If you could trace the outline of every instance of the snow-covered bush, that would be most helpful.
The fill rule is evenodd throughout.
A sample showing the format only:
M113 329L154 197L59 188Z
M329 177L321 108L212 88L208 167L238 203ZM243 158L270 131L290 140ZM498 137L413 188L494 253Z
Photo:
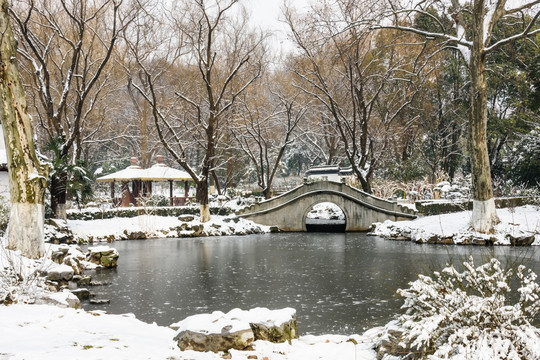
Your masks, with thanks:
M453 266L448 266L440 272L435 272L433 277L420 275L418 280L410 283L410 288L397 292L406 299L403 307L407 312L399 318L404 331L401 338L404 347L412 349L414 358L437 359L540 359L540 330L529 323L540 313L540 286L536 281L537 275L520 264L515 273L511 270L503 270L499 261L495 259L476 268L472 259L464 263L464 268L461 273Z
M40 276L40 262L35 260L29 259L22 256L19 251L14 251L6 249L0 239L0 305L20 302L23 303L31 303L35 298L38 289L45 287L44 278Z

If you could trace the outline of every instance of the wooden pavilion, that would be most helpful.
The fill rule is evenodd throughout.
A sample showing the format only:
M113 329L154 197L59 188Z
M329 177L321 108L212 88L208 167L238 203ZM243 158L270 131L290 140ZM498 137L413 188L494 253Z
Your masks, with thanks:
M163 156L156 156L157 163L150 168L144 169L137 165L137 160L135 157L131 158L131 165L124 169L114 173L96 179L97 182L109 182L111 187L111 197L115 206L127 207L131 204L138 206L142 205L143 199L148 198L152 195L152 184L155 182L169 182L169 202L170 206L180 206L185 205L189 195L189 182L193 180L187 172L172 168L163 163ZM174 182L184 182L184 197L173 196ZM121 183L121 198L115 198L115 182Z

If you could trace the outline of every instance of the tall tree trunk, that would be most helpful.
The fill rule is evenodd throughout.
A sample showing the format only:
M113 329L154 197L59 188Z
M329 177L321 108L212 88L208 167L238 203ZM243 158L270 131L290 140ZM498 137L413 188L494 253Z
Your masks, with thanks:
M68 178L68 174L64 172L65 173L56 174L51 177L50 189L51 199L51 203L52 217L58 219L66 220L67 218L66 210L67 188Z
M203 176L202 180L197 184L197 199L200 205L200 221L204 223L210 221L209 200L209 195L208 176Z
M16 46L9 20L7 0L0 0L0 79L1 117L7 156L10 187L10 193L12 205L7 233L8 248L21 251L24 256L38 258L44 254L43 239L44 211L44 195L47 184L48 168L38 160L33 141L31 122L27 112L27 104L16 61Z
M479 18L475 19L475 30L472 35L480 38L473 40L473 45L471 49L470 67L471 83L471 108L468 129L468 148L470 157L472 178L473 206L471 225L475 231L486 233L493 232L494 227L499 221L496 211L493 195L490 165L487 143L487 83L485 66L486 62L485 52L483 48L483 19L482 14L476 14Z
M272 191L270 186L269 185L263 189L263 194L266 200L270 199L272 196Z

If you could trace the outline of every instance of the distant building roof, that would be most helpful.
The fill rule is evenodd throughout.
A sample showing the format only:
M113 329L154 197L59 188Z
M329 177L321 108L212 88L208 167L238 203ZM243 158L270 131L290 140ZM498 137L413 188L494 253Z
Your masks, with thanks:
M324 175L338 174L339 172L339 166L335 166L328 165L324 166L320 166L312 167L306 171L305 176Z

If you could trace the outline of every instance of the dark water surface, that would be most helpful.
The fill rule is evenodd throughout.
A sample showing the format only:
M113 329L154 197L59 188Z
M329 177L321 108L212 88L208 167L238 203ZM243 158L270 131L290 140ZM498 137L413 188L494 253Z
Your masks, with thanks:
M478 265L493 256L504 262L523 262L540 274L540 248L485 247L428 245L391 241L358 233L283 233L260 235L182 239L166 239L116 242L112 245L120 252L119 267L114 270L103 270L94 275L94 279L111 282L109 286L92 288L98 297L110 299L111 305L82 305L86 309L103 309L110 313L133 313L141 320L167 326L190 315L218 310L225 312L235 308L267 307L271 309L290 307L296 308L300 334L349 334L360 333L370 327L384 325L398 312L403 301L394 294L398 288L403 288L420 273L429 273L440 268L451 259L457 264L473 254Z

